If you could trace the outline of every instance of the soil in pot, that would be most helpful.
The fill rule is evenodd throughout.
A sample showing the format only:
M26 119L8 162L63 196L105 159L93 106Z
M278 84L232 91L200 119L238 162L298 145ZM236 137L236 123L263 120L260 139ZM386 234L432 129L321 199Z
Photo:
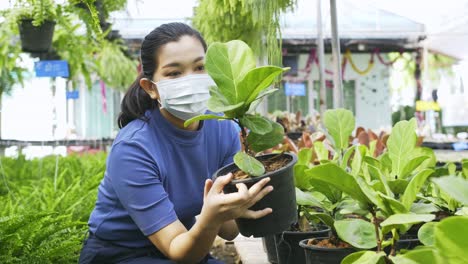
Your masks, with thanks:
M330 230L327 226L318 226L316 230L300 231L301 230L285 231L281 234L275 235L275 240L278 259L278 264L288 264L305 263L305 257L304 250L300 247L299 243L303 240L308 238L312 238L323 237L327 236Z
M44 53L48 52L51 46L55 25L55 21L44 21L42 25L36 27L32 25L32 19L25 20L20 20L19 27L22 49L24 52L37 53Z
M242 178L245 173L239 173L236 165L232 163L220 169L214 174L214 178L227 174L231 172L235 174L235 178L224 189L225 193L237 192L236 184L243 183L249 188L257 182L267 177L271 178L269 184L275 189L249 209L254 210L261 210L267 208L272 208L273 212L265 217L258 219L246 219L240 218L236 220L240 233L245 236L263 237L280 233L286 230L293 224L297 222L297 210L293 172L293 167L297 160L296 155L289 153L282 153L280 154L270 154L257 157L257 159L265 164L267 171L263 176L257 177L248 177Z
M355 249L348 244L344 242L340 241L337 243L332 242L329 238L321 237L322 238L307 239L300 241L299 245L304 249L305 257L305 264L340 264L343 259L348 255L355 252Z

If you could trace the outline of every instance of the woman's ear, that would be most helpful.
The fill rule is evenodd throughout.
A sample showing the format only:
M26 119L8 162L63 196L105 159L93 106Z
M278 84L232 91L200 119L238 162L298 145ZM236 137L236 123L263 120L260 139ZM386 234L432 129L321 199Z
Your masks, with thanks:
M140 85L151 98L155 100L159 99L159 94L155 84L150 81L149 79L145 78L141 78L140 81Z

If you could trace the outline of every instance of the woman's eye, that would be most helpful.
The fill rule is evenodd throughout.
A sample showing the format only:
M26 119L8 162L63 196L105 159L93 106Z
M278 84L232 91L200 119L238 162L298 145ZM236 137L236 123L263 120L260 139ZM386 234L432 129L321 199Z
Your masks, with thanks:
M205 66L203 65L201 66L199 66L195 69L198 71L204 71L205 70Z
M176 71L177 72L171 72L166 75L168 76L174 77L180 75L180 72Z

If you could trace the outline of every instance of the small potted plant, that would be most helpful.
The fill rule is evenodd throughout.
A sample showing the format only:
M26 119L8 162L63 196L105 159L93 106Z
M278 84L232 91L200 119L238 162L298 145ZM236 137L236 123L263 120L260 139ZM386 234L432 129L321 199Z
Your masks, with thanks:
M260 237L280 233L288 228L297 221L297 215L293 168L297 158L294 154L286 153L279 153L256 156L257 153L275 146L283 141L284 133L283 127L277 123L253 113L261 98L277 90L278 89L268 89L277 78L288 69L274 66L268 66L256 67L255 57L249 46L240 40L234 40L226 43L214 43L207 49L205 68L217 85L211 88L208 109L216 113L224 113L224 115L207 114L195 117L185 122L186 126L197 120L213 119L234 121L240 127L243 150L234 155L234 163L221 168L215 173L214 178L230 173L234 173L234 180L223 189L225 193L237 192L236 184L243 183L249 187L264 178L269 177L274 190L251 208L253 210L259 210L269 207L274 211L270 214L260 219L235 219L242 235Z
M23 52L40 53L48 52L51 46L57 17L61 15L61 6L56 4L53 0L26 0L20 2L19 6L18 6L13 9L15 13L19 28L22 48Z

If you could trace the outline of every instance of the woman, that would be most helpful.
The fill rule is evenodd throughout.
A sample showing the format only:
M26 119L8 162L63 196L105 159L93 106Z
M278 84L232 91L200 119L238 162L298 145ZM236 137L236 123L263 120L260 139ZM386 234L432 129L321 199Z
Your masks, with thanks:
M231 241L238 235L238 229L233 219L241 217L256 219L271 213L270 207L256 212L247 209L273 190L271 186L265 187L269 179L264 179L249 189L243 184L237 184L238 193L224 194L221 189L233 179L231 174L220 177L213 182L210 178L216 170L232 161L233 156L240 148L238 133L232 122L214 120L195 122L186 128L182 125L185 120L206 111L206 103L209 97L209 87L216 84L205 72L204 63L206 43L197 31L182 23L170 23L158 27L145 37L141 49L142 73L130 88L123 99L119 123L121 129L114 142L108 158L105 176L99 187L98 199L89 221L89 238L85 241L80 257L80 263L219 263L208 254L216 235Z

